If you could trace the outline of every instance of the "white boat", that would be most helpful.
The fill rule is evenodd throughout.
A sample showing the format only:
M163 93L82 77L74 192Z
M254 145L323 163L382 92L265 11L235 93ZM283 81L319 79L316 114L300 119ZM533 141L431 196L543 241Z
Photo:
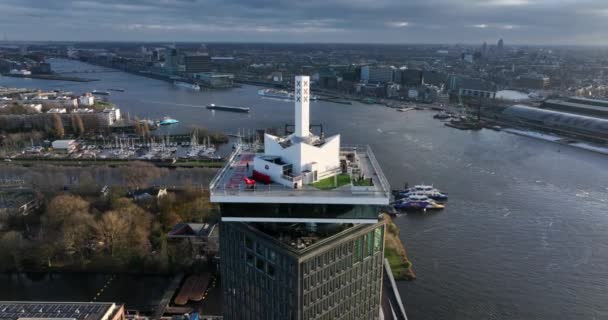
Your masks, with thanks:
M198 84L183 82L184 81L174 81L174 85L176 86L199 91L202 90Z
M292 100L294 97L293 93L284 90L270 89L262 89L258 91L258 95L265 97L276 98L281 99Z
M260 89L262 90L258 90L258 95L261 96L265 97L281 99L288 100L293 100L294 98L294 94L285 90L271 89ZM314 95L310 95L310 100L317 100L318 96Z

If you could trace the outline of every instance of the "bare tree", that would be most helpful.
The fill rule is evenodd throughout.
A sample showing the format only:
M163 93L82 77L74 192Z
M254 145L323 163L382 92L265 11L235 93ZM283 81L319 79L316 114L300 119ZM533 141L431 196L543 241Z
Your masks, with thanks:
M84 124L82 118L77 114L73 114L72 119L72 126L74 133L75 133L79 136L80 136L84 135L85 131Z
M129 232L129 221L122 216L121 212L117 211L107 211L97 223L96 229L100 240L109 252L110 256L114 257L115 252L127 246L128 242L127 240Z
M119 256L127 258L134 256L144 256L148 254L151 247L149 239L152 222L151 214L138 206L130 200L126 198L117 199L117 209L106 212L97 223L97 233L99 238L104 244L111 256Z
M94 237L93 230L94 224L93 217L89 211L90 204L80 197L69 195L60 195L51 200L43 217L42 231L46 241L53 241L58 253L70 255L75 254L79 254L82 259Z
M140 119L137 117L135 117L134 122L134 128L137 135L142 136L143 136L143 134Z
M54 115L53 113L53 133L55 137L60 139L63 138L64 134L65 134L62 120L60 116L60 115L55 113Z
M136 162L125 168L125 169L122 173L122 177L127 186L131 188L146 187L155 179L161 176L161 170L153 164L145 162Z
M24 241L22 234L16 231L9 231L0 237L0 256L2 267L10 269L12 267L18 270L20 269L22 257L23 253Z

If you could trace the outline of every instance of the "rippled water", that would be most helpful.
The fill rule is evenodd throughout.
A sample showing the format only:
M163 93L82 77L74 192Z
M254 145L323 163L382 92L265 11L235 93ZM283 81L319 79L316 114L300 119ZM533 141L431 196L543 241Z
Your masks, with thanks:
M314 102L311 106L311 122L322 122L328 134L341 132L343 143L370 143L392 186L397 187L404 183L432 183L450 194L449 206L442 212L424 215L405 215L396 219L418 277L417 281L399 283L400 288L410 319L608 319L608 179L608 156L501 132L482 130L478 132L460 131L445 127L427 111L398 112L383 107L358 104L348 105ZM101 82L77 83L7 78L0 78L0 85L68 89L77 92L94 89L125 88L126 93L112 92L111 98L127 113L154 118L169 115L181 121L180 125L167 130L178 132L194 124L231 133L243 128L281 127L293 118L292 103L261 98L256 95L257 87L248 86L226 91L196 92L174 87L168 83L122 73L89 74ZM252 107L251 115L212 111L203 107L209 103ZM67 70L74 70L74 62L68 62Z

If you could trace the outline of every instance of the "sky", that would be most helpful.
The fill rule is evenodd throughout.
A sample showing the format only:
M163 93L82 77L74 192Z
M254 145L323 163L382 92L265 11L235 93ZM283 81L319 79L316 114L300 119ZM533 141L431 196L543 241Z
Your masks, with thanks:
M304 0L296 1L272 0L0 0L0 39L40 41L150 41L239 42L410 43L495 43L500 38L504 38L506 44L572 45L608 45L608 0Z

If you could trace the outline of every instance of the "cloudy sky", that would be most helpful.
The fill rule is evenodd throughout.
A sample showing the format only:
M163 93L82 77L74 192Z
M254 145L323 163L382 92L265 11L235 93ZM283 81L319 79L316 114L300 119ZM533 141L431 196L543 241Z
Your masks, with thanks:
M608 0L310 0L294 1L272 0L35 0L0 0L0 39L19 40L191 41L305 42L406 43L495 43L501 36L507 43L528 44L577 44L608 45Z

